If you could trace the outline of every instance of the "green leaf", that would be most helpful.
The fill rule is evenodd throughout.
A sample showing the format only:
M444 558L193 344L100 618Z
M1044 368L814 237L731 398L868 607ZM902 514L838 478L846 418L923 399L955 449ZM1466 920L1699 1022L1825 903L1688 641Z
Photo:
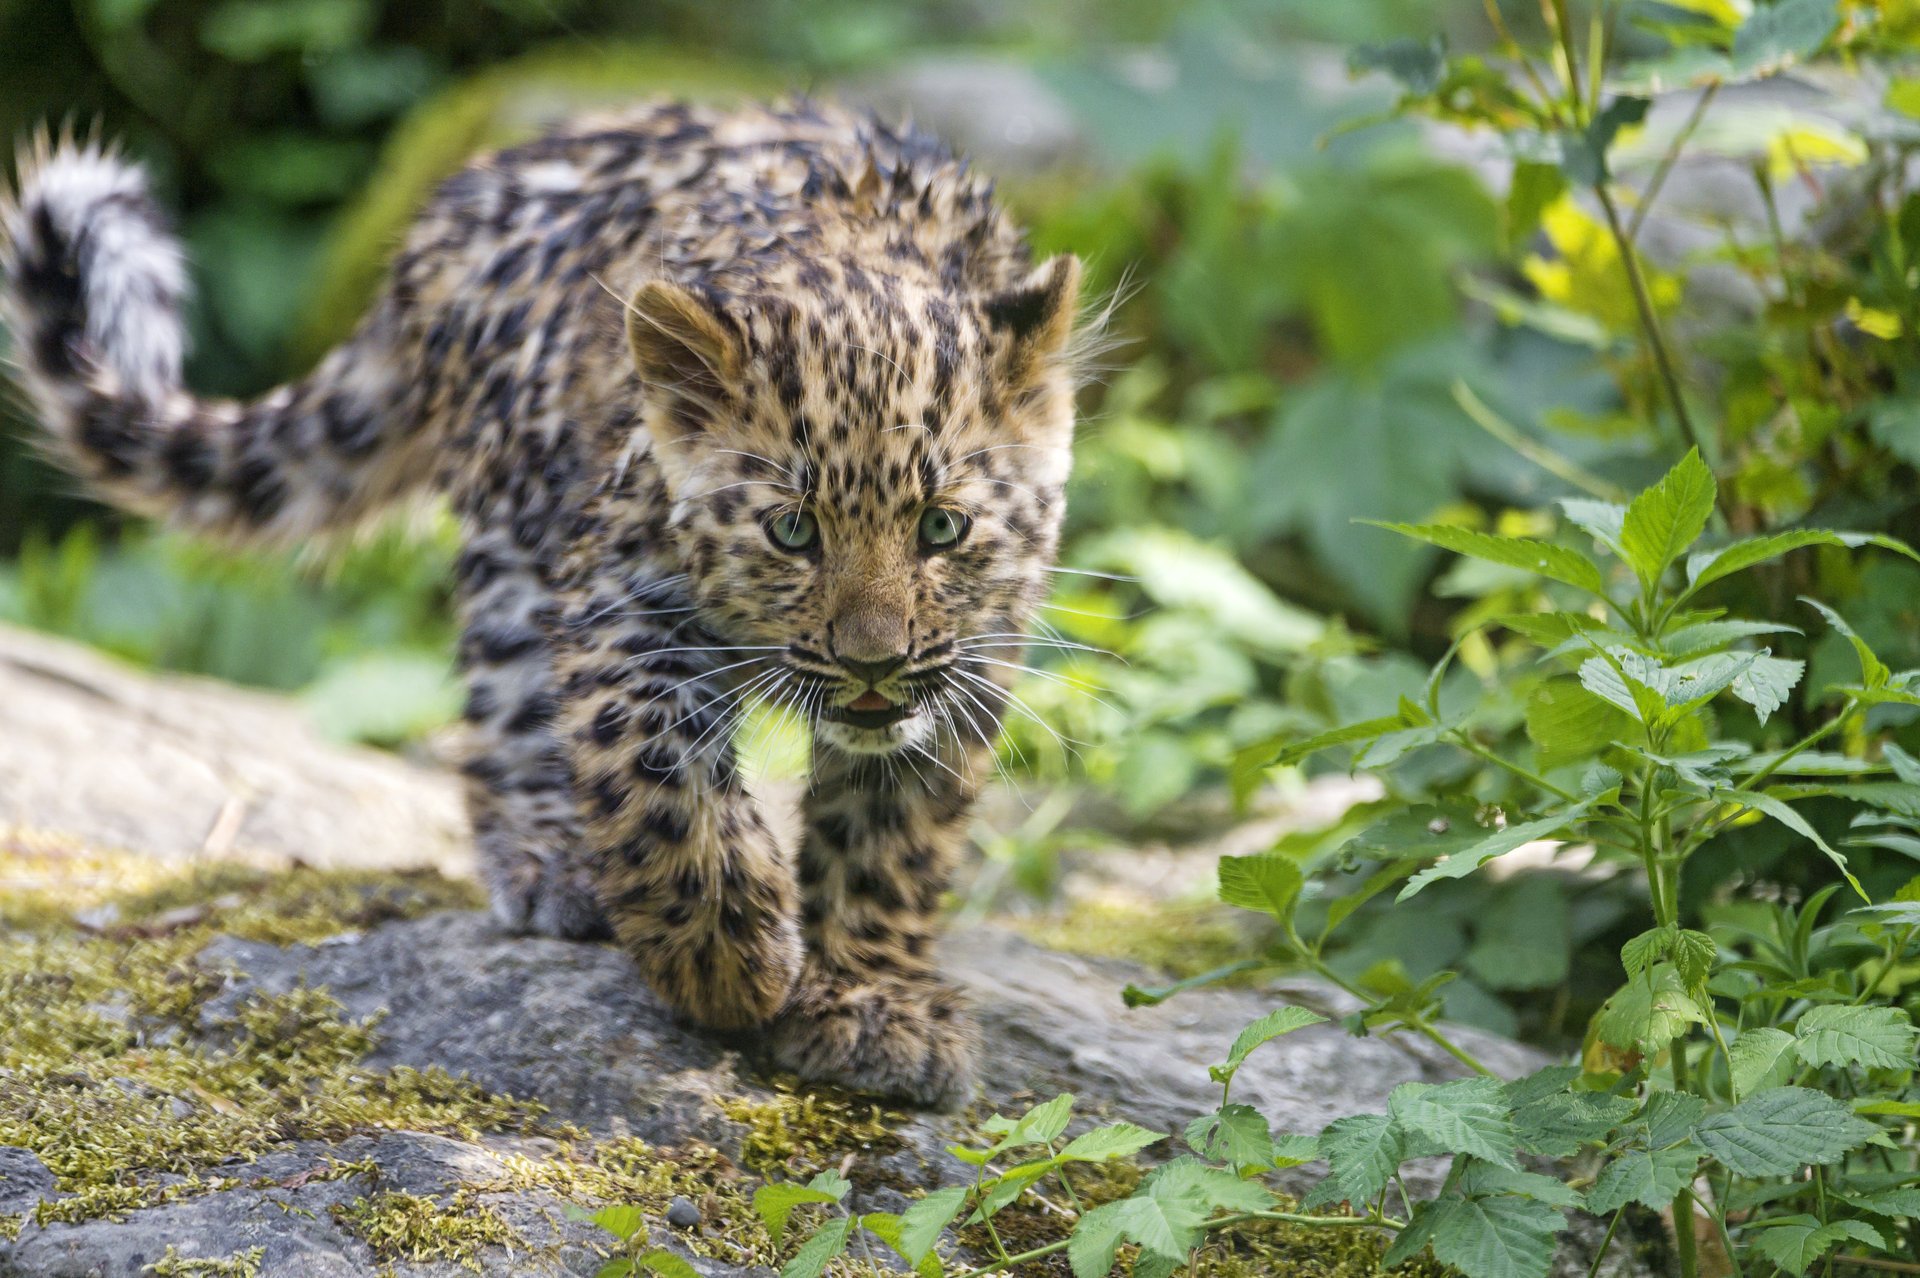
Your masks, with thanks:
M1260 1018L1242 1030L1231 1047L1226 1061L1209 1067L1209 1075L1216 1083L1229 1084L1237 1071L1251 1053L1266 1042L1310 1025L1324 1023L1327 1018L1303 1008L1289 1006L1277 1009Z
M635 1266L665 1278L701 1278L698 1271L685 1258L662 1248L654 1248L638 1256L634 1262Z
M1422 40L1411 37L1402 37L1375 44L1362 44L1353 49L1348 55L1348 71L1355 75L1374 70L1383 71L1394 79L1410 95L1421 97L1432 94L1439 85L1446 68L1446 45L1438 35Z
M1619 536L1628 561L1642 581L1651 586L1657 584L1668 566L1702 534L1713 509L1717 489L1711 473L1696 450L1692 450L1660 481L1634 498L1627 509Z
M1322 750L1363 741L1368 741L1408 726L1400 715L1393 715L1357 722L1311 736L1280 749L1266 766L1282 766L1294 764Z
M1498 1082L1489 1078L1473 1078L1440 1085L1405 1083L1392 1090L1389 1107L1394 1122L1405 1131L1417 1134L1442 1151L1468 1154L1494 1164L1517 1169L1511 1111Z
M1865 1194L1853 1194L1843 1195L1844 1201L1857 1209L1878 1215L1901 1219L1920 1220L1920 1188L1910 1187L1882 1190Z
M1588 499L1565 499L1560 502L1561 508L1568 519L1621 559L1626 559L1627 555L1622 540L1627 507L1619 504Z
M1268 914L1282 922L1287 920L1304 885L1304 877L1298 864L1289 857L1269 854L1224 858L1218 864L1219 898L1227 904Z
M1884 1251L1886 1243L1877 1230L1860 1221L1839 1221L1823 1225L1817 1218L1807 1215L1797 1215L1764 1222L1754 1236L1754 1246L1774 1264L1794 1275L1804 1275L1812 1265L1841 1241L1858 1241Z
M1728 1048L1732 1082L1741 1096L1750 1095L1764 1087L1782 1085L1790 1078L1792 1070L1791 1054L1795 1040L1792 1034L1774 1027L1756 1027L1742 1032Z
M1071 1118L1075 1096L1070 1093L1064 1093L1033 1107L1017 1118L1012 1119L996 1114L982 1124L984 1129L1000 1138L988 1152L989 1156L1008 1150L1037 1145L1049 1145L1062 1135Z
M848 1216L836 1216L828 1221L806 1241L780 1271L780 1278L820 1278L829 1263L844 1252L854 1221Z
M1532 1199L1558 1207L1577 1208L1583 1205L1582 1196L1570 1186L1555 1177L1533 1172L1508 1168L1470 1158L1462 1158L1454 1188L1468 1197L1509 1194Z
M1716 794L1717 798L1737 802L1771 817L1808 840L1827 856L1850 886L1864 901L1869 899L1864 889L1849 869L1846 857L1830 846L1799 813L1786 803L1769 794L1738 789L1729 789Z
M1597 801L1588 799L1569 807L1559 814L1538 820L1512 825L1491 833L1466 848L1453 852L1437 863L1414 876L1395 898L1403 903L1435 881L1465 877L1489 861L1506 854L1528 843L1561 833L1588 813Z
M1068 1256L1074 1278L1105 1278L1113 1269L1119 1249L1124 1240L1124 1227L1119 1202L1111 1202L1094 1208L1082 1214L1069 1237Z
M1200 1240L1204 1221L1218 1209L1255 1210L1272 1204L1271 1193L1257 1184L1241 1181L1232 1174L1182 1158L1156 1169L1133 1196L1092 1209L1082 1217L1068 1249L1076 1275L1105 1273L1100 1261L1109 1269L1120 1240L1130 1240L1140 1245L1143 1251L1166 1260L1183 1261Z
M1502 1196L1476 1199L1441 1199L1429 1242L1438 1261L1459 1269L1466 1278L1544 1278L1550 1272L1558 1235L1565 1227L1564 1215L1555 1208L1527 1198Z
M1818 600L1802 597L1801 602L1808 604L1821 614L1835 630L1848 639L1855 651L1861 668L1863 685L1870 690L1876 690L1886 685L1891 675L1889 668L1880 660L1870 647L1839 613Z
M1535 1100L1516 1108L1513 1118L1514 1133L1522 1148L1531 1153L1562 1158L1572 1157L1586 1146L1603 1144L1611 1131L1631 1116L1636 1107L1632 1099L1591 1093L1561 1093Z
M1601 1041L1618 1048L1636 1050L1647 1056L1659 1053L1692 1024L1706 1023L1707 1013L1691 993L1675 966L1662 962L1647 970L1641 978L1631 980L1611 997L1596 1016L1594 1029Z
M574 1209L568 1214L574 1218L591 1223L623 1242L630 1239L645 1227L645 1214L639 1207L630 1205L613 1205L588 1213Z
M1686 657L1723 648L1742 639L1783 633L1802 634L1798 628L1775 623L1733 620L1700 622L1682 627L1663 637L1665 651L1676 657Z
M1655 1092L1647 1098L1645 1108L1632 1125L1639 1130L1641 1144L1648 1149L1662 1149L1679 1143L1689 1137L1695 1125L1706 1112L1707 1104L1704 1098L1689 1093Z
M821 1173L804 1186L796 1182L771 1182L758 1189L753 1196L753 1206L777 1244L794 1209L804 1204L837 1203L843 1200L850 1187L847 1181L830 1170Z
M1614 705L1585 688L1574 678L1559 678L1541 683L1528 698L1526 709L1526 732L1538 751L1540 767L1547 769L1596 755L1612 743L1631 734L1633 720Z
M1165 1135L1126 1121L1090 1130L1077 1137L1062 1148L1055 1160L1061 1162L1103 1162L1116 1157L1126 1157L1165 1139Z
M1686 568L1689 585L1688 594L1724 577L1805 547L1826 546L1854 549L1870 544L1892 550L1911 558L1920 559L1913 549L1897 539L1880 534L1845 532L1820 529L1800 529L1743 540L1718 549L1700 552L1689 557Z
M1457 553L1519 569L1567 584L1598 596L1605 596L1605 582L1598 567L1579 552L1548 542L1531 539L1492 535L1450 525L1393 523L1367 520L1362 521Z
M1203 1157L1230 1164L1237 1170L1270 1167L1274 1156L1274 1144L1267 1119L1252 1107L1242 1104L1226 1104L1217 1111L1194 1119L1187 1127L1185 1133L1188 1144Z
M1699 1149L1689 1143L1657 1151L1631 1150L1611 1162L1601 1171L1588 1195L1588 1211L1603 1215L1617 1210L1627 1202L1637 1202L1655 1211L1669 1207L1680 1190L1691 1183L1701 1155Z
M1732 61L1732 74L1742 78L1772 72L1807 58L1818 51L1839 24L1838 0L1780 0L1772 5L1757 5L1735 33Z
M1539 989L1557 985L1566 978L1570 965L1572 938L1571 910L1564 885L1555 874L1530 874L1516 878L1498 888L1493 900L1474 920L1474 942L1465 959L1466 968L1485 985L1496 990Z
M1797 1022L1795 1051L1808 1066L1862 1066L1868 1068L1915 1069L1915 1039L1920 1038L1905 1011L1889 1006L1826 1006L1811 1008Z
M1772 713L1783 705L1791 691L1798 683L1805 669L1805 663L1797 660L1779 658L1763 653L1737 673L1731 684L1733 694L1753 707L1761 723L1766 723Z
M1757 1177L1793 1175L1806 1166L1833 1163L1872 1138L1876 1128L1854 1116L1845 1104L1822 1093L1801 1087L1780 1087L1758 1092L1729 1110L1708 1117L1695 1126L1695 1137L1703 1148L1736 1175Z
M903 1237L903 1218L895 1213L872 1212L859 1215L856 1226L872 1234L897 1253L905 1257ZM913 1264L913 1270L922 1278L943 1278L944 1268L938 1255L929 1250L918 1262Z
M969 1187L960 1185L932 1191L910 1205L901 1215L898 1239L889 1243L911 1264L918 1265L931 1254L942 1233L965 1205Z
M1344 1117L1328 1125L1320 1139L1321 1154L1329 1164L1331 1180L1345 1200L1357 1204L1367 1204L1384 1189L1406 1156L1405 1138L1401 1129L1388 1115L1365 1114Z

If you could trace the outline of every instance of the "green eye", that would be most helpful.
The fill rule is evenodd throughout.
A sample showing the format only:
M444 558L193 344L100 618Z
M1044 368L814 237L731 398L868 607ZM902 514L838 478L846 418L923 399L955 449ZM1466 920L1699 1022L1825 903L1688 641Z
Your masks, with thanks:
M919 535L922 546L931 549L946 549L958 544L965 536L971 524L969 517L959 511L943 507L928 507L920 518Z
M766 525L768 536L778 546L784 549L797 551L806 549L814 545L818 538L818 526L815 517L803 510L794 510L778 514L768 521Z

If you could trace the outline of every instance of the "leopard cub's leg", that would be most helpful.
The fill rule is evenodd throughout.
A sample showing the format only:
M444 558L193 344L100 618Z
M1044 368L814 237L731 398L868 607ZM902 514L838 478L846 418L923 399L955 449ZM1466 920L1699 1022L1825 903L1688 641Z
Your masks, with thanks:
M484 532L470 538L455 567L463 629L458 658L467 686L465 748L462 766L477 855L495 918L507 929L574 939L600 939L610 934L582 853L566 757L550 723L555 708L553 652L542 624L553 598L529 556L502 533Z
M776 1063L805 1077L941 1108L956 1108L971 1098L977 1035L962 992L939 979L934 960L938 904L963 841L984 749L959 750L907 766L892 760L852 757L817 746L800 863L807 959L792 1003L773 1028L772 1049Z
M735 701L751 680L753 660L703 642L695 629L675 624L689 609L668 586L648 584L644 573L626 572L620 579L574 593L560 619L562 645L556 734L567 748L587 858L615 938L633 954L654 990L675 1010L709 1027L741 1028L763 1023L785 1005L802 957L793 869L739 774L730 737Z

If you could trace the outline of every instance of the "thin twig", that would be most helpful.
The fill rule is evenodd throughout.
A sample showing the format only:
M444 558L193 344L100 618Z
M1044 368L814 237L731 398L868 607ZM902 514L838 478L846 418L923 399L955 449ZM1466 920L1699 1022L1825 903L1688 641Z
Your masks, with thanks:
M1676 134L1650 178L1628 223L1626 231L1628 242L1636 244L1648 214L1677 162L1685 146L1699 126L1722 84L1716 80L1708 84L1698 97L1689 115Z

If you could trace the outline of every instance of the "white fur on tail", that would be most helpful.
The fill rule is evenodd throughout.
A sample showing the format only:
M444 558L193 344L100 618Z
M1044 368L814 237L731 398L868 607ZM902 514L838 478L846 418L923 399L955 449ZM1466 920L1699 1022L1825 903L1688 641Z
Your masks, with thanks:
M180 310L187 286L182 252L151 199L143 170L98 143L51 142L44 134L19 152L17 193L0 202L0 272L6 280L0 299L14 342L14 357L33 380L57 383L73 375L68 363L117 375L121 389L154 402L180 385L185 339ZM44 359L46 341L80 345L73 361Z

